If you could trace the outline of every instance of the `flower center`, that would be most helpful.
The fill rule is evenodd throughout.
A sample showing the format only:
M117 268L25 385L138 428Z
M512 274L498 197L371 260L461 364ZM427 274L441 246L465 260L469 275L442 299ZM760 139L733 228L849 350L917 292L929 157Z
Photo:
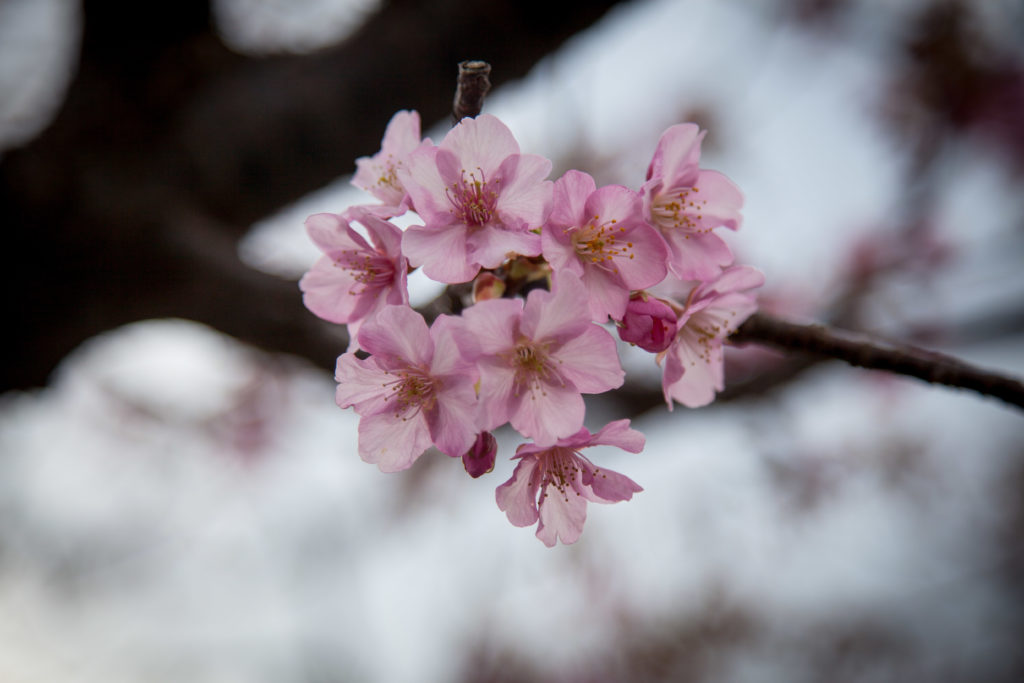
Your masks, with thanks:
M580 492L574 484L577 480L577 476L582 473L589 463L579 455L577 451L563 447L555 447L545 453L543 457L542 472L540 486L542 500L548 496L547 487L552 485L558 492L564 501L568 502L570 490L578 496ZM590 475L597 476L599 472L599 468L593 468Z
M709 229L701 229L700 222L703 218L702 212L708 201L692 196L700 192L698 187L687 187L685 188L674 188L657 195L652 204L652 217L659 227L680 229L689 233L709 232Z
M376 253L363 250L350 250L342 252L334 262L335 266L349 273L354 281L349 290L350 295L357 296L389 286L394 281L395 267L391 259Z
M617 219L613 219L600 223L600 216L595 215L589 224L573 232L572 237L573 246L579 258L592 264L608 267L614 270L618 270L613 261L618 258L635 258L632 253L633 243L622 239L627 228L617 225Z
M680 330L678 334L683 335L689 338L688 345L697 352L697 356L702 360L711 364L721 352L722 340L734 331L733 327L726 318L714 315L705 310L694 314Z
M494 215L498 197L498 193L491 188L484 175L483 170L477 167L477 172L468 174L462 169L460 180L446 189L446 194L453 207L452 211L461 222L469 226L482 226L489 222ZM494 185L501 181L494 181Z
M400 417L404 422L424 409L430 410L436 405L436 388L434 379L425 373L414 368L387 373L398 378L384 383L385 388L390 388L391 394L389 400L394 399L396 403L395 417Z
M401 162L394 159L393 155L389 154L386 160L377 166L378 176L376 182L378 187L387 188L400 191L404 189L397 177L397 168L401 166Z
M510 360L514 370L517 396L525 388L531 392L540 391L542 395L547 394L543 385L555 383L565 384L557 370L556 365L548 355L546 344L540 344L528 339L522 339L512 351Z

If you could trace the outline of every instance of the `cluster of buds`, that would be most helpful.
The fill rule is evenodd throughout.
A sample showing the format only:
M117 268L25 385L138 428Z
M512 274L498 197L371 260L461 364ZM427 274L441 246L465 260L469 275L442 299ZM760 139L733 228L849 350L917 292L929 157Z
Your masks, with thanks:
M359 414L359 455L387 473L407 469L430 447L461 460L474 478L493 470L497 448L491 432L507 423L530 442L518 446L513 476L497 488L497 503L515 526L538 525L537 536L547 545L576 542L582 531L588 502L610 503L629 499L642 488L624 475L598 468L579 451L601 443L640 453L645 439L623 418L592 433L584 427L584 394L599 394L622 386L624 377L612 328L625 341L651 352L663 370L663 394L670 410L675 401L692 408L710 403L723 387L723 342L756 308L754 292L764 279L754 268L733 265L733 255L715 228L738 229L743 195L722 173L698 168L703 134L695 124L674 125L662 135L639 191L618 184L598 188L592 176L574 169L550 182L551 161L541 156L521 153L512 132L490 114L461 120L438 145L421 137L419 114L402 110L391 119L378 154L358 160L353 183L381 200L379 204L354 206L339 214L316 214L306 220L307 233L324 254L300 282L306 306L320 318L347 325L353 343L338 360L336 402ZM416 267L433 280L451 284L472 282L473 302L458 315L440 315L430 324L409 305L406 277ZM390 220L412 211L419 221L403 231Z

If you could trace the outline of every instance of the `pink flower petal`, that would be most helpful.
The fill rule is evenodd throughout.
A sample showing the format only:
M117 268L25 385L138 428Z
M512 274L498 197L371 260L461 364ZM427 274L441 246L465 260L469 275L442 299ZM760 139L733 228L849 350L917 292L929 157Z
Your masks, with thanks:
M465 118L449 131L438 147L449 150L462 160L462 166L468 171L481 169L486 175L496 171L506 157L519 153L519 147L512 133L505 124L492 115L483 114L473 118Z
M710 404L714 399L716 392L724 389L724 373L721 344L714 345L709 349L701 343L696 333L684 326L678 334L677 340L670 348L667 355L665 373L663 377L663 392L667 403L674 399L686 407L695 408Z
M628 290L640 290L660 283L667 274L666 262L668 250L658 231L645 223L634 226L622 238L633 245L625 257L616 259L615 263L619 276Z
M711 280L717 277L723 267L732 263L734 257L725 242L713 233L685 233L681 231L671 231L665 236L670 252L667 269L676 277L682 280Z
M542 228L541 237L541 248L543 256L555 273L570 272L582 280L584 273L584 267L576 251L571 238L571 233L566 229L556 226L549 222Z
M398 176L412 200L418 215L429 224L450 220L452 206L446 193L447 185L439 174L436 159L439 148L423 145L411 154L403 167L399 169Z
M558 287L554 293L536 289L529 293L524 309L521 326L522 332L528 337L537 341L569 338L591 325L586 291L579 279L568 272L558 279Z
M366 210L361 207L351 207L346 213L351 221L357 221L365 227L376 249L385 253L399 255L401 250L402 231L392 223L382 218L374 212Z
M700 153L700 145L705 133L700 131L698 125L691 123L684 123L671 126L661 136L648 171L648 178L664 178L668 187L690 187L696 179Z
M552 445L559 439L574 434L583 424L585 405L579 390L574 387L557 384L546 384L533 391L525 391L514 397L512 409L509 420L514 428L522 434L533 439L539 445Z
M366 190L387 204L395 206L401 204L406 192L396 173L402 167L411 153L421 144L420 135L420 118L416 111L398 111L388 124L383 138L380 151L372 157L362 157L356 160L357 170L351 181L353 185Z
M381 392L381 376L382 372L373 359L362 360L356 357L354 353L347 353L338 357L334 379L339 383L336 389L336 403L342 408L355 407L357 413L378 410L385 400Z
M696 221L699 230L708 230L721 226L734 230L738 229L742 221L741 210L743 203L743 195L737 186L724 175L716 171L701 170L696 181L696 193L691 196L701 201L699 217Z
M548 218L548 223L562 227L574 227L579 225L586 216L586 203L589 196L596 191L596 183L590 175L576 170L569 170L554 183L552 210Z
M449 283L467 282L473 279L479 271L479 265L470 263L467 255L466 226L454 225L442 230L435 230L419 226L413 226L407 229L403 235L402 247L411 264L415 266L422 265L425 274L435 281Z
M535 256L541 254L541 240L539 235L525 230L511 230L496 226L487 226L467 232L467 245L467 257L473 264L486 268L496 268L509 258L510 253L525 256Z
M582 445L607 445L617 447L632 453L641 453L645 444L645 436L637 430L630 428L630 419L621 419L609 423L597 432Z
M592 469L583 469L581 482L583 486L589 488L592 493L588 498L591 502L611 503L631 500L633 494L643 490L640 486L627 477L617 472L594 468Z
M431 438L425 421L420 415L410 419L403 419L389 410L376 414L362 416L358 428L359 442L358 446L360 456L365 462L377 464L381 472L396 472L409 468L424 451L431 446Z
M481 354L492 355L502 352L510 348L515 337L517 324L523 309L522 299L493 299L479 302L462 312L462 316L477 340Z
M320 213L309 216L305 222L306 231L312 242L328 256L335 256L339 251L350 250L362 251L370 249L370 245L359 235L350 229L346 220L340 215L328 213Z
M440 315L430 327L430 336L433 341L434 351L431 367L431 375L443 375L457 372L471 375L476 380L476 367L473 362L480 353L480 345L476 335L467 328L465 320L459 316Z
M552 350L552 356L560 362L559 371L564 378L572 382L578 391L584 393L602 393L622 385L625 374L621 367L614 338L605 329L588 322L587 326L574 337L568 340L556 350Z
M584 268L582 280L587 292L590 317L593 322L606 322L608 318L621 319L624 315L630 294L630 290L615 273L611 273L601 269L593 268Z
M553 547L559 539L565 544L575 543L581 536L586 517L586 501L582 496L576 495L575 491L568 489L563 493L549 484L541 494L547 494L539 510L539 523L536 535L547 547Z
M421 314L406 306L386 306L377 315L362 326L359 333L359 341L362 348L382 359L400 359L410 365L428 367L434 350L426 323Z
M469 449L476 437L477 430L476 423L477 402L473 379L467 375L452 375L444 379L444 395L438 398L435 408L424 413L432 442L440 451L452 457L460 457Z
M496 488L496 499L499 509L505 512L509 520L514 526L521 527L532 525L537 522L539 517L537 507L536 499L539 482L537 470L538 462L532 458L523 458L517 465L511 478Z
M508 422L512 414L519 404L519 400L516 396L515 372L507 363L494 357L481 359L478 363L481 375L479 393L480 397L479 414L476 420L477 426L481 429L489 430L494 429Z
M320 258L300 280L299 286L303 294L303 302L307 309L322 319L341 324L365 316L375 302L367 298L356 296L352 292L354 281L350 278L345 278L332 258L325 256Z
M503 184L498 210L504 221L509 221L513 217L525 224L526 229L539 228L544 222L552 208L553 182L546 180L551 170L551 161L542 156L530 154L522 154L510 157L503 162L497 174Z

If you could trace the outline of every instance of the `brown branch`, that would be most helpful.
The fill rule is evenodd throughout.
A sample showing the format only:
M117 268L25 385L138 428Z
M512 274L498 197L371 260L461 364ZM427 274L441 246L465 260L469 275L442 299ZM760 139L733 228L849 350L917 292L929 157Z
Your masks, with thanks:
M818 325L802 325L779 319L763 313L755 313L728 340L737 345L754 343L786 351L802 352L814 356L838 359L855 366L886 371L918 378L931 383L973 390L983 395L992 396L1020 408L1024 408L1024 385L1017 379L981 369L947 355L911 346L897 345Z
M453 126L466 117L475 117L481 113L483 101L491 86L489 78L491 70L491 65L484 61L470 60L459 63L457 86L453 104Z

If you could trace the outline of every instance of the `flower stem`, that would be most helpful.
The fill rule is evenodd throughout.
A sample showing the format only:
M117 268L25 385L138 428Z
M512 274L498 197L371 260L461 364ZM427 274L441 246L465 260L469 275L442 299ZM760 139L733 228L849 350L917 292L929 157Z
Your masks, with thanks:
M786 351L803 352L810 355L838 359L855 366L886 371L918 378L931 383L967 389L999 399L1024 410L1024 384L1017 379L976 367L950 356L908 345L899 345L816 324L805 325L790 322L762 313L755 313L728 338L732 344L741 345L753 343Z

